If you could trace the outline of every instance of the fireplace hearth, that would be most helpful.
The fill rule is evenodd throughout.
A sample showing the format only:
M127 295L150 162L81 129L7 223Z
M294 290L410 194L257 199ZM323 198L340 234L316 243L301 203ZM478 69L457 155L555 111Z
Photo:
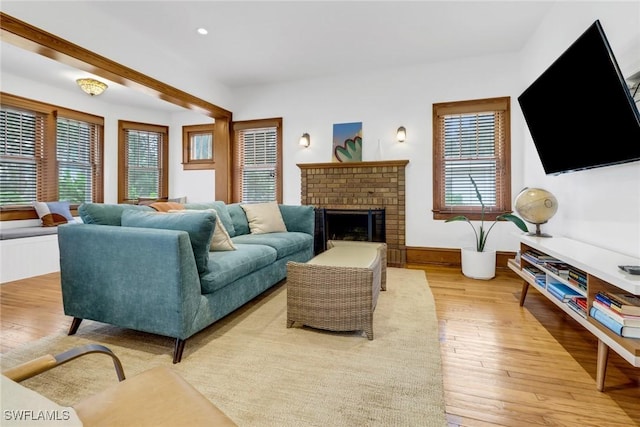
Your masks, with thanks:
M373 224L379 224L375 212L380 210L384 211L384 215L382 232L373 230L372 241L382 235L387 247L387 265L393 267L404 267L406 263L405 228L405 169L409 160L389 160L382 161L315 163L297 164L301 171L301 204L314 206L316 210L323 209L336 211L343 210L350 211L355 210L365 212L358 215L368 221L371 209L374 219ZM322 251L327 239L344 232L343 239L355 239L354 235L364 231L364 225L356 226L347 232L341 229L342 224L346 222L344 217L333 226L329 225L327 238L321 237L316 239L316 251ZM324 224L319 215L316 215L316 229L322 229ZM366 224L368 234L368 222Z

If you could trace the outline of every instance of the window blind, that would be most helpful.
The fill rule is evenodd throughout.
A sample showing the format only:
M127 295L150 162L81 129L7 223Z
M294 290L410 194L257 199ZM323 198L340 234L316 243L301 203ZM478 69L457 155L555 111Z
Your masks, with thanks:
M125 155L126 172L125 174L127 194L127 199L135 199L139 197L160 197L164 192L162 175L167 172L163 170L162 148L164 143L165 134L158 132L145 130L125 129L126 148Z
M502 151L502 112L487 112L485 113L448 115L443 117L441 129L444 175L442 182L446 206L480 206L472 183L469 177L473 178L477 185L485 206L489 211L501 205L501 182L498 178Z
M238 126L235 132L234 157L235 161L234 174L234 187L237 199L243 203L277 201L279 182L278 176L279 160L279 140L278 126L252 127Z
M57 120L57 138L56 149L58 165L58 177L59 199L77 203L90 202L95 200L94 196L96 184L98 167L100 163L99 154L100 138L99 125L60 117Z
M3 107L0 111L0 205L19 205L30 204L46 193L45 191L38 191L40 178L46 166L44 145L45 141L45 131L47 123L47 115Z

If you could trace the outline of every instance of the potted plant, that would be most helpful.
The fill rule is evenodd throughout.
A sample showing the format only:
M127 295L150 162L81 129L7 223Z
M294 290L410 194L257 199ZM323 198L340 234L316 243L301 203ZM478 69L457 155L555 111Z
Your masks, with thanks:
M509 221L513 223L522 231L528 232L528 228L522 219L510 213L502 214L497 216L489 228L485 230L485 206L476 183L473 178L469 176L474 187L477 198L481 206L481 213L480 224L478 230L465 215L460 215L447 219L444 223L458 221L466 221L472 228L475 235L476 248L461 248L462 271L464 275L471 278L488 280L495 276L496 250L485 250L487 239L490 232L498 221Z

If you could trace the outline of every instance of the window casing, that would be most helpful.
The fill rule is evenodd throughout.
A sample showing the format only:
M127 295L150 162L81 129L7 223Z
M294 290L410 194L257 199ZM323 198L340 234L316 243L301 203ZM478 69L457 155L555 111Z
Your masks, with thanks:
M214 123L208 124L183 126L183 140L182 144L183 150L183 170L196 170L215 169L214 142Z
M447 219L456 215L466 215L469 219L480 220L481 207L469 176L473 177L482 196L485 207L485 214L492 216L511 212L510 163L510 97L501 97L457 102L439 103L433 105L433 207L434 219Z
M148 198L168 198L168 127L164 126L131 122L119 120L119 134L118 199L119 203L136 203L139 197Z
M33 201L69 200L73 206L83 202L103 202L103 132L104 120L100 117L3 93L0 114L0 207L3 219L25 219L37 217L32 206Z
M246 203L276 201L282 204L282 118L269 119L238 122L233 123L234 137L233 160L233 201Z

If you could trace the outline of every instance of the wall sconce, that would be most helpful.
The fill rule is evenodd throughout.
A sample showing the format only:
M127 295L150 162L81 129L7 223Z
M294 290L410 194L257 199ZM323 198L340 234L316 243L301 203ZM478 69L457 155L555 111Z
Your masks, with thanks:
M90 78L83 78L75 80L83 91L92 96L99 95L105 91L108 86L104 83L94 79Z
M300 146L307 147L310 145L310 135L307 133L303 133L301 137L300 136L299 144Z
M396 135L398 143L399 142L404 142L406 138L406 130L404 126L400 126L397 130L397 135Z

